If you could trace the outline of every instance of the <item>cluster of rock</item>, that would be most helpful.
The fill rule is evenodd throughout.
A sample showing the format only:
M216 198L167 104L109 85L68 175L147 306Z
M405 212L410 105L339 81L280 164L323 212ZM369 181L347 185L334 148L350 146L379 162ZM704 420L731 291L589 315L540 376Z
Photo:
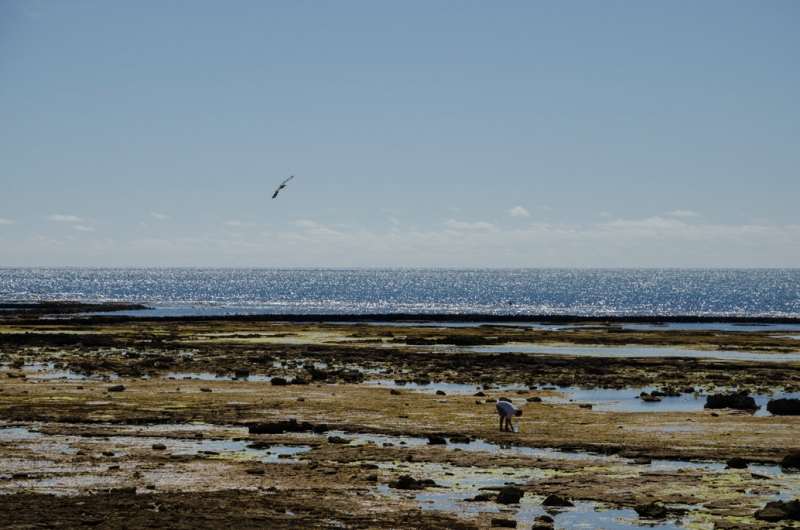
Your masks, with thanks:
M756 404L754 398L750 396L748 391L744 391L722 394L715 394L708 396L704 408L709 409L723 409L727 408L741 410L754 411L760 409L760 406Z
M314 425L306 421L300 422L294 419L271 422L264 422L252 423L248 425L248 430L249 434L279 434L297 432L305 432L312 431L317 434L329 431L327 424L320 424Z

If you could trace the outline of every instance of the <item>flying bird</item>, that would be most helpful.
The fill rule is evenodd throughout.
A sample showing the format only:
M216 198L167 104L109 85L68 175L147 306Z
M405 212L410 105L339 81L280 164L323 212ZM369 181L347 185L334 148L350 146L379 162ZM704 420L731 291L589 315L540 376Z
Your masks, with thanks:
M287 179L280 184L280 185L275 191L272 197L272 199L276 198L280 190L284 188L285 187L287 182L293 178L294 178L294 174Z

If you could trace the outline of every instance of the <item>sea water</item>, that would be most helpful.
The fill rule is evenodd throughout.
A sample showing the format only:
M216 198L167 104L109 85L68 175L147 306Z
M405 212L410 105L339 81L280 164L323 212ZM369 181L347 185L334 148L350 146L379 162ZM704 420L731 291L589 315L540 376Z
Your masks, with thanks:
M256 314L377 314L381 313L442 314L625 316L679 316L800 317L800 269L358 269L152 268L0 268L0 301L51 300L142 302L153 309L139 315L183 316L243 313Z

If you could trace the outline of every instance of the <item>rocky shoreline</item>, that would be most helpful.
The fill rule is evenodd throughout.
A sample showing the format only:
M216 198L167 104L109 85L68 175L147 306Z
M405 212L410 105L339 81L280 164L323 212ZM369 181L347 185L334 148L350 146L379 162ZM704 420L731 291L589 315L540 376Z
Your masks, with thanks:
M578 516L595 525L608 512L632 527L649 520L684 528L781 528L791 524L792 510L776 521L782 505L772 504L800 490L800 481L785 460L798 450L799 417L739 407L735 398L719 407L670 408L670 403L709 401L710 396L760 396L775 402L800 388L800 362L774 362L769 355L800 352L792 333L743 329L734 331L637 329L592 324L559 330L514 326L422 327L400 323L342 324L252 319L153 319L108 317L58 321L14 317L0 321L0 490L0 504L12 527L46 525L134 528L151 525L176 528L480 528L516 523L518 528L564 528ZM534 352L537 346L555 344L615 347L678 347L708 353L708 357L581 356ZM604 407L603 399L578 403L567 399L577 390L652 399L644 413ZM499 433L493 403L502 397L525 410L520 433ZM753 352L759 361L714 358L719 350ZM523 494L516 502L501 503L500 490L511 484ZM575 505L551 508L544 502L554 494ZM475 347L489 344L508 351L476 352ZM534 350L528 354L514 350L521 343Z

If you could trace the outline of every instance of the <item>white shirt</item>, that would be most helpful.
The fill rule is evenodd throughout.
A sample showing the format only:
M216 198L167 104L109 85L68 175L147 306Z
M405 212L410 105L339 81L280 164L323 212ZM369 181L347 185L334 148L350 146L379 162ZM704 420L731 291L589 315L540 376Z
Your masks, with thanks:
M501 410L507 418L512 419L516 413L519 409L512 404L508 402L504 401L498 401L496 405L499 413Z

